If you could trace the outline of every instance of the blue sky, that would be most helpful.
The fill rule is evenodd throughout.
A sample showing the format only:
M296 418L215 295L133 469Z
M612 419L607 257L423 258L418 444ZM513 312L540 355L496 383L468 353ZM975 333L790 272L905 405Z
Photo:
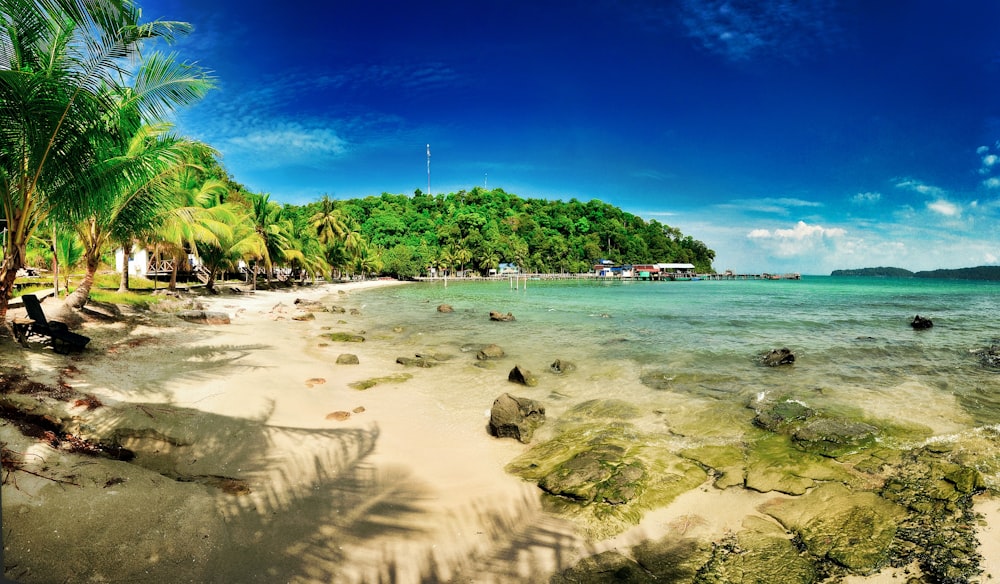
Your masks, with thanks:
M680 228L717 251L716 269L824 274L833 269L890 265L916 270L1000 263L1000 5L993 0L922 1L737 0L439 1L334 0L323 2L240 0L141 0L144 18L188 21L196 30L171 49L213 71L220 87L176 120L181 132L217 147L234 179L279 201L302 204L326 194L341 198L427 190L426 143L431 145L431 192L436 194L487 185L530 198L604 200L634 214Z

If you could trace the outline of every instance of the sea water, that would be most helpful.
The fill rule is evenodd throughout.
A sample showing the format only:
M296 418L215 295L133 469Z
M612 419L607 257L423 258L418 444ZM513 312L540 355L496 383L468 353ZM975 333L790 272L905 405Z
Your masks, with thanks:
M506 391L540 400L555 418L583 401L608 398L629 401L649 413L646 425L695 441L737 439L748 417L747 406L764 395L800 400L817 409L915 429L918 436L943 435L1000 422L1000 373L983 366L975 352L1000 342L1000 283L945 280L806 276L799 280L750 280L647 282L577 280L520 282L515 290L510 281L438 282L375 289L364 293L364 312L375 327L374 334L412 352L434 352L452 357L439 386L443 399L480 399ZM508 356L492 369L477 367L474 351L490 342L501 346ZM516 388L506 381L507 371L516 364L534 372L540 383L534 388ZM785 346L795 355L794 365L773 368L760 365L760 355ZM573 362L578 369L559 376L548 371L556 359ZM933 320L933 328L915 331L910 324L916 314ZM492 322L489 311L514 314L514 322ZM436 311L439 304L451 304L454 313Z

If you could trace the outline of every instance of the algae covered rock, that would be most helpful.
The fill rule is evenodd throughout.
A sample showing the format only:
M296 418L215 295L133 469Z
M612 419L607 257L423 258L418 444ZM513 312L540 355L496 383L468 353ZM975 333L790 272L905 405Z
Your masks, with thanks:
M666 582L671 583L692 582L697 571L710 557L711 545L692 538L678 538L673 534L656 541L647 541L633 547L625 554L613 550L586 557L573 566L556 574L549 580L550 584L579 584L584 583L603 584L609 582Z
M888 564L890 557L890 546L895 538L898 522L907 515L904 508L871 492L855 492L841 484L827 482L799 498L776 500L765 505L761 510L777 519L785 528L797 534L810 554L818 558L831 560L856 574L867 575L875 572Z
M607 551L583 559L574 566L555 575L549 580L549 584L604 584L610 582L641 584L656 582L656 578L648 573L638 563L616 551Z
M645 475L645 466L638 460L625 460L626 449L612 444L599 444L593 448L579 453L559 464L538 481L539 488L551 494L570 498L585 503L598 502L616 505L627 503L640 495Z
M694 461L705 467L710 468L715 477L713 484L716 488L723 489L733 486L741 486L745 484L746 468L746 452L743 447L735 445L706 445L685 450L679 454L684 457Z
M880 433L879 428L864 422L826 414L815 410L799 400L789 399L772 399L764 398L755 400L751 405L755 412L754 424L769 431L790 436L804 450L825 456L836 457L870 447L875 443Z
M693 580L694 584L809 584L817 580L817 571L813 562L799 551L785 532L777 526L758 517L749 517L744 521L742 530L725 538L713 546L711 557L698 571Z
M752 442L746 448L746 487L762 492L776 491L793 495L801 495L821 481L832 481L849 482L852 478L845 469L834 460L799 449L788 437L780 435L771 435Z
M325 335L329 340L337 342L364 342L365 338L363 335L343 332L335 332Z
M637 523L645 511L664 506L681 494L703 483L707 475L698 465L653 445L656 440L638 433L630 424L619 422L595 421L563 428L555 438L538 444L518 457L508 465L507 470L525 479L535 481L549 496L544 500L549 510L581 522L583 528L593 537L609 537Z
M978 440L973 439L970 444L958 443L952 448L946 444L936 443L908 452L892 469L880 495L907 508L906 518L899 522L894 561L898 565L916 562L924 573L935 581L962 583L974 581L974 577L982 572L975 530L977 519L973 509L973 495L984 490L985 480L977 469L962 463Z

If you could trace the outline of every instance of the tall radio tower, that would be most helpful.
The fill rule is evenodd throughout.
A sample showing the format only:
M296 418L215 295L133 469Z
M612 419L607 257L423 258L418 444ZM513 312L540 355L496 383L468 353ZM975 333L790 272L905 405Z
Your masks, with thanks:
M430 145L428 144L426 145L427 151L426 149L427 155L427 194L430 195L431 193L431 188L430 184L431 170L430 166L431 162L431 156Z

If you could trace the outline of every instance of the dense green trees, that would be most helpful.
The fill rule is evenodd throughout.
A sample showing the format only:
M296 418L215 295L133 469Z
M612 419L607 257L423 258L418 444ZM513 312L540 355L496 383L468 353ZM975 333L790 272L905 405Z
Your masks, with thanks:
M0 0L0 196L3 257L0 267L0 322L4 318L18 269L32 258L52 258L49 233L71 234L82 246L88 274L68 303L83 306L97 270L116 246L130 248L133 242L169 256L176 267L192 254L208 269L210 286L218 274L243 267L294 268L300 274L332 277L383 274L406 278L425 274L430 267L450 273L469 270L485 274L505 261L532 272L587 272L599 258L622 263L691 262L701 271L710 271L715 252L675 228L642 219L600 201L525 199L500 189L478 188L434 196L417 191L411 196L389 193L344 201L324 197L304 206L273 203L269 194L253 193L231 179L217 162L211 146L174 136L164 120L176 109L196 101L212 87L212 80L201 70L163 54L139 50L146 39L170 39L189 30L188 24L162 21L143 23L135 0Z
M470 268L485 274L502 262L516 264L531 272L589 272L597 260L606 259L621 263L690 262L700 271L711 271L714 252L703 243L655 220L647 221L598 200L582 203L575 199L565 202L520 197L499 189L487 190L477 187L469 191L433 196L417 191L412 197L389 193L357 199L334 201L327 199L307 206L300 211L316 222L321 218L345 217L360 224L360 234L366 242L380 251L383 272L399 277L410 277L425 273L430 266L452 270Z
M211 85L204 73L171 57L155 53L139 54L143 41L155 38L168 40L190 28L187 24L159 21L140 23L140 9L130 0L110 0L96 3L82 0L0 0L0 193L5 231L3 257L0 267L0 321L4 318L18 268L25 264L28 243L42 223L51 216L70 226L109 206L120 193L133 187L136 174L146 171L140 165L150 162L121 156L140 127L163 120L174 108L198 100Z

